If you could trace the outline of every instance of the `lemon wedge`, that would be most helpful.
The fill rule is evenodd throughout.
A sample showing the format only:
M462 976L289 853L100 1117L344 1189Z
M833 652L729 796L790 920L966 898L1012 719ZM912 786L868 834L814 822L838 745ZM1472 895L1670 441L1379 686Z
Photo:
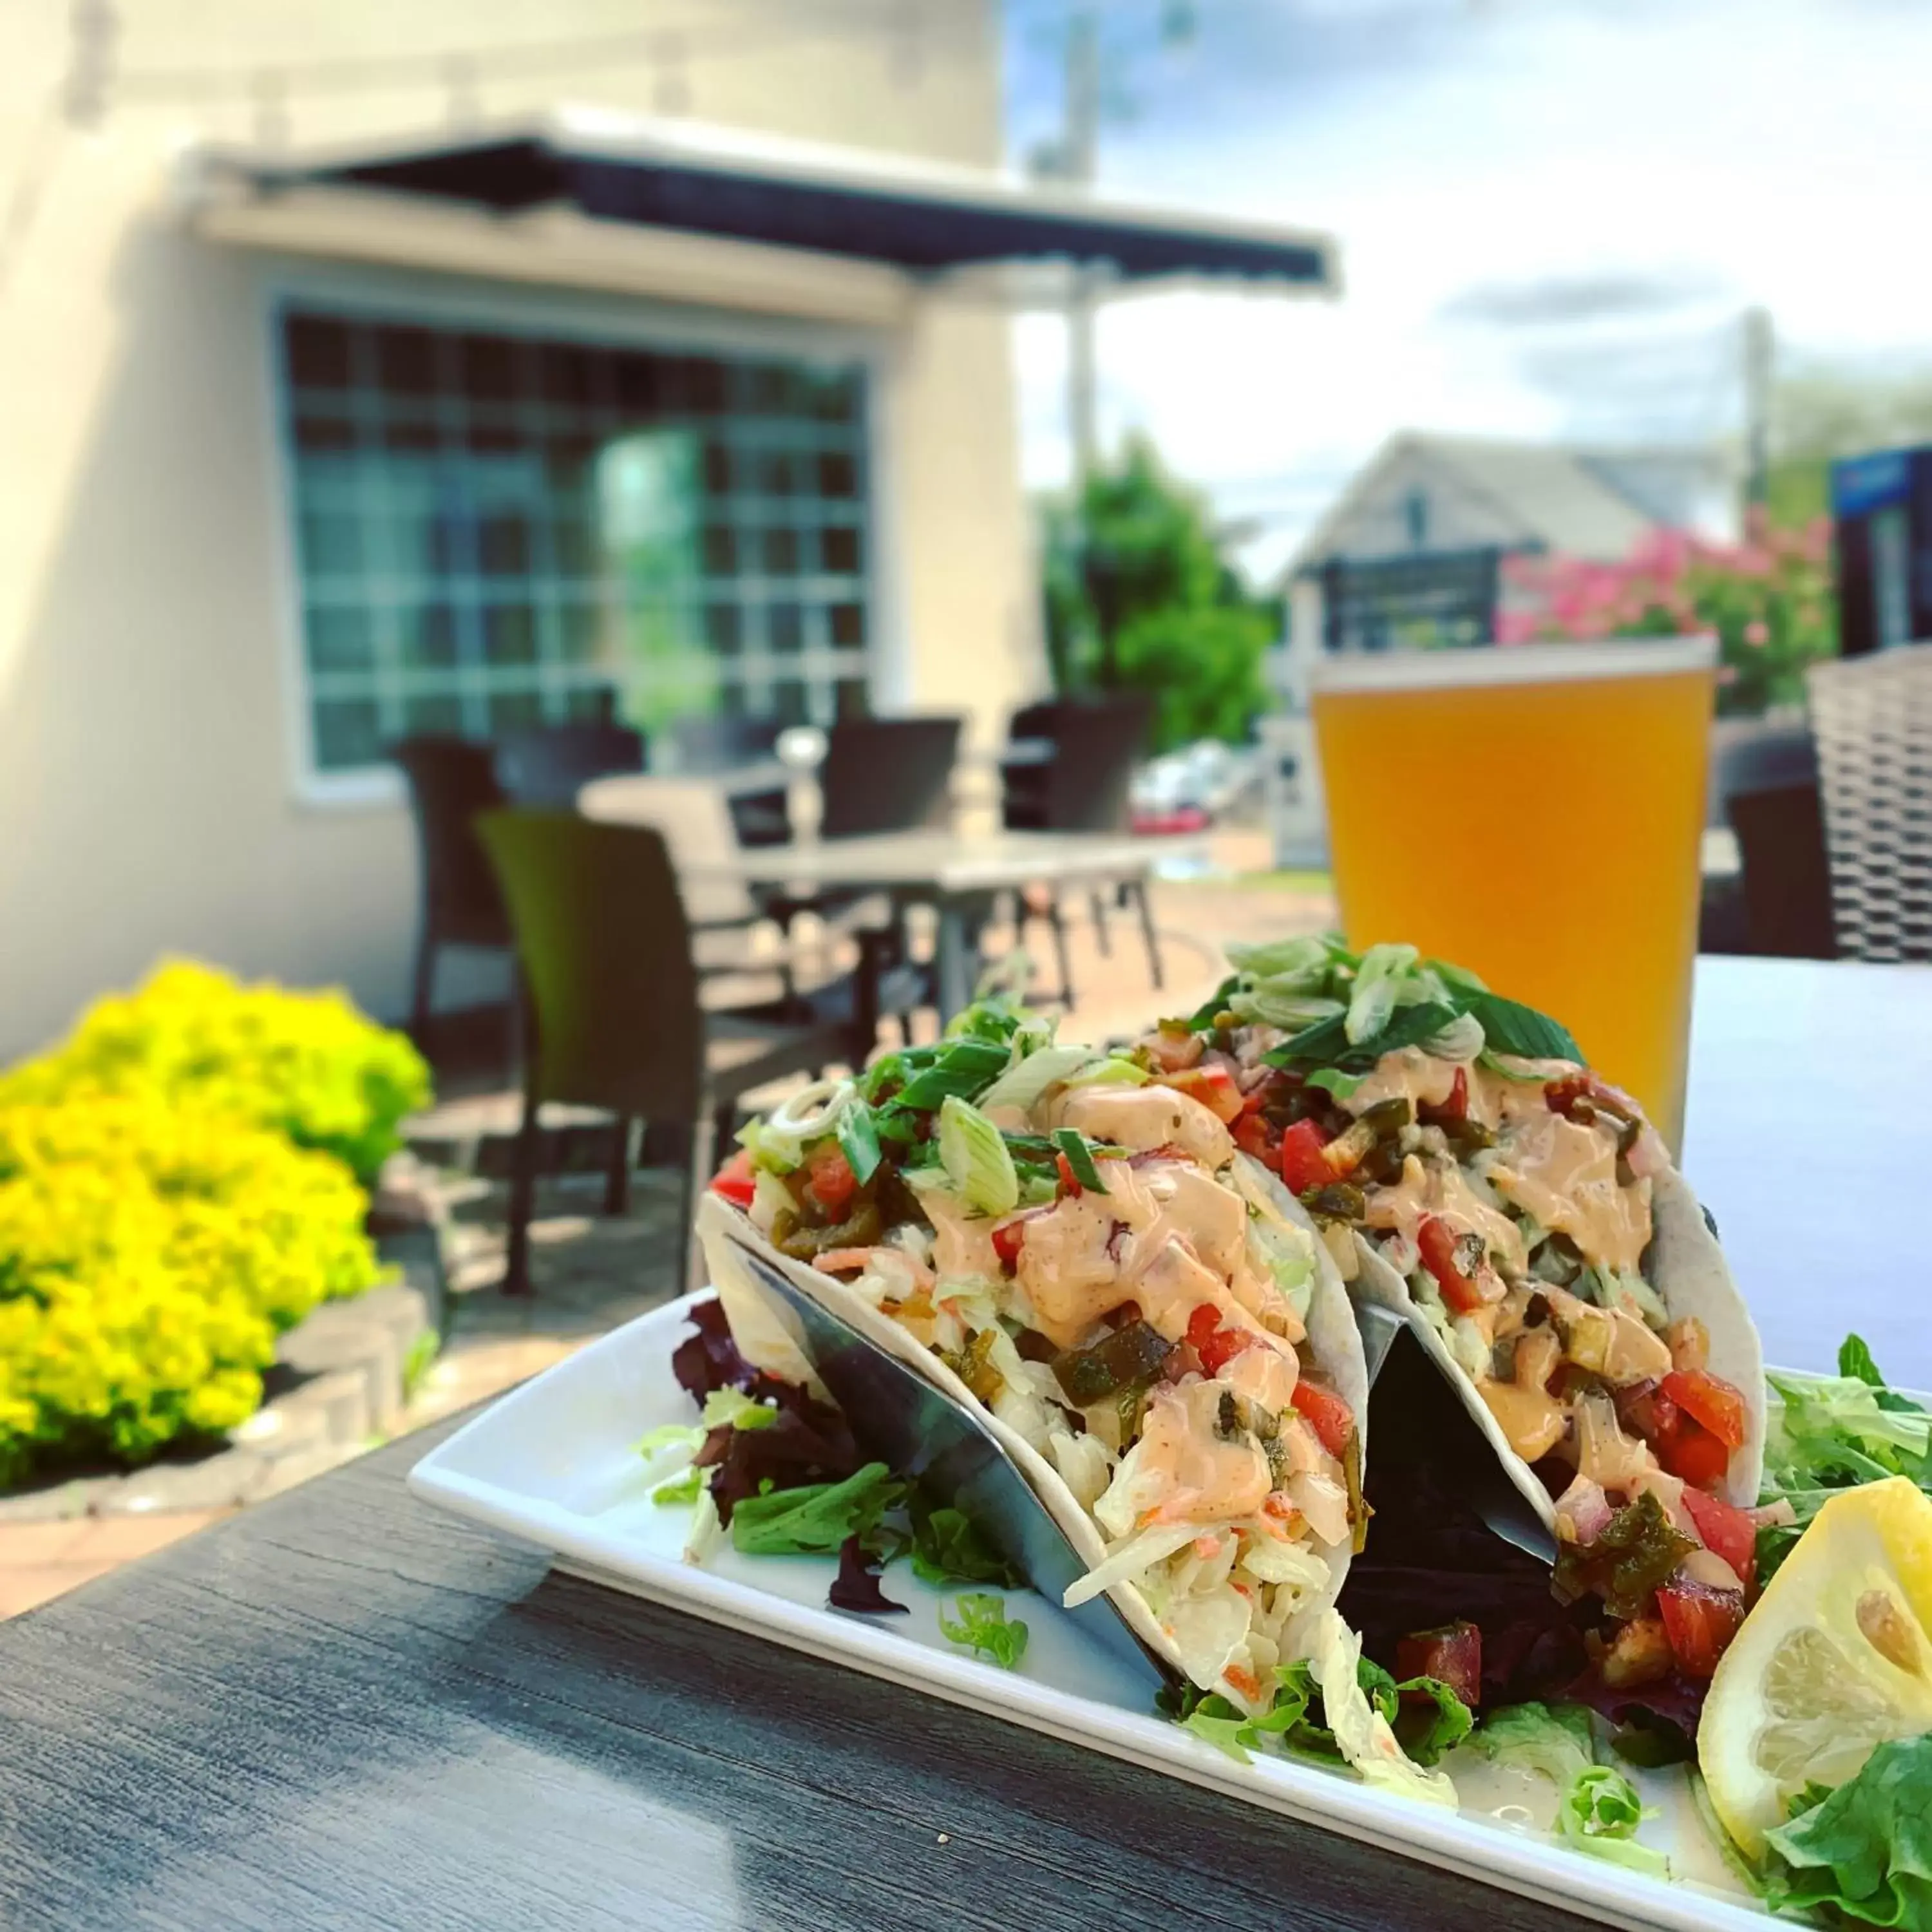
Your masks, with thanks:
M1826 1503L1751 1610L1717 1669L1705 1705L1697 1738L1699 1762L1714 1805L1725 1828L1753 1858L1763 1856L1766 1832L1785 1821L1787 1800L1811 1782L1835 1788L1855 1775L1879 1743L1932 1732L1932 1503L1909 1479L1897 1477L1847 1491Z

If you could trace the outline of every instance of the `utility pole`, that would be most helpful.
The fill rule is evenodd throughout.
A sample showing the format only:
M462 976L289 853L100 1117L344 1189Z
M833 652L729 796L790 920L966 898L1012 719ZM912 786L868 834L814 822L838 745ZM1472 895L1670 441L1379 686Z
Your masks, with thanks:
M1771 416L1774 362L1774 340L1771 314L1763 307L1754 307L1744 313L1742 352L1745 468L1744 494L1747 507L1764 506L1768 494Z
M1095 178L1100 104L1100 33L1096 8L1081 3L1070 14L1064 74L1064 123L1056 159L1060 178L1083 190L1090 190ZM1095 328L1096 292L1088 268L1076 263L1067 302L1067 408L1076 500L1096 464L1098 448Z

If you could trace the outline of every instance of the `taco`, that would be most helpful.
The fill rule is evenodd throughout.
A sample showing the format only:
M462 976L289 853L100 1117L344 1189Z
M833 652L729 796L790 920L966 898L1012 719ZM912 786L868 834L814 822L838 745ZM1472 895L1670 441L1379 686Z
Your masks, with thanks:
M808 1382L809 1368L739 1256L747 1235L804 1291L988 1421L1088 1564L1068 1603L1108 1591L1145 1642L1196 1685L1257 1715L1272 1702L1278 1666L1307 1656L1364 1526L1359 1488L1367 1384L1361 1346L1342 1285L1306 1215L1277 1180L1237 1158L1226 1123L1128 1058L1057 1043L1046 1022L981 1005L944 1042L887 1054L856 1080L820 1082L746 1130L700 1216L706 1256L740 1349L771 1375Z
M1141 1053L1208 1102L1222 1084L1240 1097L1232 1131L1248 1157L1281 1178L1315 1220L1352 1293L1398 1309L1465 1400L1515 1484L1558 1540L1558 1589L1602 1596L1618 1622L1604 1672L1677 1666L1706 1676L1748 1593L1766 1420L1760 1340L1708 1220L1637 1103L1593 1073L1562 1027L1410 946L1378 946L1358 956L1330 935L1230 951L1238 970L1201 1012L1149 1036Z

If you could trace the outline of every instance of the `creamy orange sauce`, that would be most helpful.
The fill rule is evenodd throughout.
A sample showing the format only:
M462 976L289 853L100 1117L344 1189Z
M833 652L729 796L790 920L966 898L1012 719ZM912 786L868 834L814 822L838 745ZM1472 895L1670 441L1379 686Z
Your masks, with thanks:
M1616 1178L1616 1138L1605 1128L1574 1122L1546 1108L1518 1122L1499 1144L1501 1157L1490 1170L1491 1184L1545 1228L1568 1234L1587 1261L1616 1270L1636 1270L1650 1238L1652 1183L1646 1178L1622 1186Z
M1132 1088L1098 1085L1066 1090L1048 1102L1048 1126L1074 1127L1091 1139L1141 1153L1173 1144L1211 1171L1224 1166L1233 1157L1234 1145L1227 1127L1202 1103L1165 1086L1153 1084Z
M1425 1161L1413 1154L1405 1160L1401 1180L1394 1185L1372 1188L1366 1195L1365 1219L1370 1228L1397 1231L1413 1241L1424 1220L1440 1216L1460 1228L1480 1234L1493 1262L1508 1276L1521 1275L1527 1264L1522 1235L1516 1224L1500 1209L1482 1200L1456 1162L1446 1158Z
M1452 1096L1459 1064L1427 1054L1420 1046L1411 1046L1384 1054L1345 1103L1347 1111L1358 1117L1378 1102L1393 1098L1406 1098L1417 1110L1444 1106ZM1492 1129L1547 1110L1544 1079L1520 1082L1473 1063L1462 1065L1468 1117ZM1552 1080L1580 1070L1564 1062L1527 1062Z
M1106 1192L1070 1195L1027 1221L1016 1269L1041 1332L1061 1348L1082 1346L1102 1318L1131 1300L1163 1338L1178 1343L1195 1310L1204 1303L1216 1307L1220 1326L1245 1330L1277 1349L1292 1349L1287 1336L1270 1333L1259 1317L1279 1296L1255 1280L1246 1244L1246 1207L1238 1196L1184 1162L1156 1162L1136 1169L1121 1160L1096 1162Z
M936 1191L928 1194L921 1204L935 1232L932 1268L937 1277L955 1280L974 1278L997 1279L1002 1271L990 1237L992 1223L983 1216L973 1216L950 1196Z
M1485 1377L1478 1380L1478 1390L1513 1449L1526 1461L1533 1462L1550 1451L1564 1438L1568 1421L1562 1405L1540 1388L1526 1388Z
M1158 1479L1166 1494L1155 1513L1162 1521L1218 1521L1258 1513L1270 1491L1270 1474L1266 1455L1252 1436L1242 1432L1226 1439L1216 1432L1222 1390L1219 1382L1203 1381L1175 1389L1156 1389L1148 1403L1142 1432L1141 1467L1150 1479Z

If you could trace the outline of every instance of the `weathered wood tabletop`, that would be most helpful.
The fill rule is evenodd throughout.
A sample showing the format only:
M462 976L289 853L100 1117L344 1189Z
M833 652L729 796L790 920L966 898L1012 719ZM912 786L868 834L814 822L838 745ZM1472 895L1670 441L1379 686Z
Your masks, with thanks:
M826 1928L1418 1927L1549 1932L1577 1923L1562 1913L574 1580L550 1575L540 1552L436 1513L407 1496L403 1477L436 1435L401 1443L0 1628L0 1926L265 1932L374 1928ZM1688 1162L1718 1213L1776 1358L1820 1362L1846 1326L1862 1325L1897 1378L1932 1381L1912 1304L1923 1264L1898 1258L1926 1170L1913 1118L1932 1066L1932 974L1716 962L1702 975Z

